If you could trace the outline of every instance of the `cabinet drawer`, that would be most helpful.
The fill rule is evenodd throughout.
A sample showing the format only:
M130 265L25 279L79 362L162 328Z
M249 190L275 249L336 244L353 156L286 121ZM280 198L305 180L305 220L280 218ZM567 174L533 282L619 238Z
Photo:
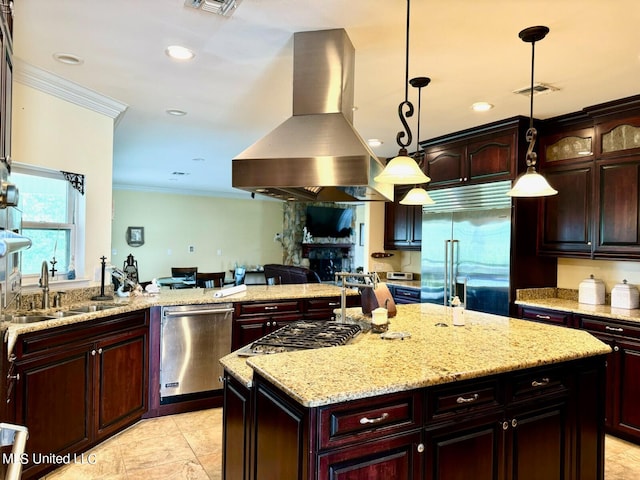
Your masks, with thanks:
M521 307L520 311L521 313L521 318L552 324L570 326L572 317L571 312L565 312L525 307Z
M341 304L340 298L324 298L310 299L306 300L306 311L311 312L319 310L331 310L340 308ZM347 297L347 305L349 305L349 297Z
M384 436L394 433L408 430L422 425L422 395L417 391L403 393L329 406L321 410L319 414L320 449L339 446L350 443Z
M299 302L297 301L286 301L288 302L268 303L244 303L240 304L240 315L255 315L276 314L284 312L296 312L300 311Z
M621 336L629 338L640 339L640 328L617 322L603 319L598 319L587 317L578 317L579 327L593 332L604 333L610 335Z
M427 402L430 411L429 416L430 419L438 419L450 415L497 406L503 404L499 391L499 385L497 380L478 383L472 383L461 386L457 386L444 388L437 388L430 392Z
M420 290L416 288L401 287L395 286L394 291L394 299L396 303L406 304L409 303L420 303Z
M546 395L553 395L568 391L566 370L556 369L539 372L532 372L527 374L515 376L513 382L512 401L527 400L531 398Z

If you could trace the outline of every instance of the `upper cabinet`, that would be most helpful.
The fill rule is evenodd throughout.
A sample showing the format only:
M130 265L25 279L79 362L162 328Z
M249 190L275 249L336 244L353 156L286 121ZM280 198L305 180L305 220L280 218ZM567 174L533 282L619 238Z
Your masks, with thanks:
M396 202L387 202L385 205L385 229L384 246L385 250L421 250L422 230L422 205L403 205L398 202L400 201L411 187L403 186L397 186L394 195Z
M427 188L435 189L475 183L481 183L513 179L516 175L519 153L525 143L526 119L521 116L507 120L433 139L422 143L426 155L423 170L432 179Z
M640 260L640 96L590 108L574 115L577 127L568 128L566 124L571 123L571 115L546 121L540 144L541 169L551 185L559 191L558 195L542 199L539 221L538 238L539 253L561 256Z

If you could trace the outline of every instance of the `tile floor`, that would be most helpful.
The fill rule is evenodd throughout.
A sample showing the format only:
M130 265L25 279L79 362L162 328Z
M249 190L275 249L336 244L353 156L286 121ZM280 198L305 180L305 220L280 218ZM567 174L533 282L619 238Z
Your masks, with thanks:
M222 440L222 410L217 408L208 410L144 420L99 445L86 454L95 454L95 464L71 465L63 467L46 476L45 480L172 480L221 480ZM640 478L640 446L607 435L605 442L605 480L636 480Z

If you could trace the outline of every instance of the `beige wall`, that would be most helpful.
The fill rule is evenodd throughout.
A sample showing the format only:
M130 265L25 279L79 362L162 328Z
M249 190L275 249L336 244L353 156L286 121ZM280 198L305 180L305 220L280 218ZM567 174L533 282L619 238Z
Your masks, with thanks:
M93 279L95 269L99 267L101 256L109 256L111 240L112 158L113 152L113 120L107 116L73 104L14 81L13 88L12 131L12 158L18 162L58 170L85 174L86 223L85 254L83 259L76 259L76 267L79 276L83 276L82 267L86 270L84 276Z
M631 284L640 286L640 262L570 259L559 258L558 261L558 278L557 285L559 288L578 289L579 283L593 274L595 278L601 279L605 283L606 291L610 292L614 285L621 282L625 279Z
M123 190L113 190L112 252L111 257L114 266L121 267L130 253L138 262L140 281L149 281L154 278L169 276L171 267L184 267L197 266L200 272L214 272L232 269L235 264L251 267L268 263L282 263L282 247L280 242L274 242L275 233L282 233L283 225L282 203L252 199L245 200ZM129 247L126 242L126 231L129 226L144 226L145 244L139 247ZM189 246L194 246L194 253L189 252Z

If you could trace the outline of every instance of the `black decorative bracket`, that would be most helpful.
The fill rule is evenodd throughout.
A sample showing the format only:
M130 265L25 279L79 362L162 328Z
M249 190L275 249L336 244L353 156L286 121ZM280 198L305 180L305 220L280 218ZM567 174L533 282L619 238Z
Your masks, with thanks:
M68 182L69 181L73 188L83 195L84 195L84 181L85 177L83 174L71 173L73 172L60 171Z

